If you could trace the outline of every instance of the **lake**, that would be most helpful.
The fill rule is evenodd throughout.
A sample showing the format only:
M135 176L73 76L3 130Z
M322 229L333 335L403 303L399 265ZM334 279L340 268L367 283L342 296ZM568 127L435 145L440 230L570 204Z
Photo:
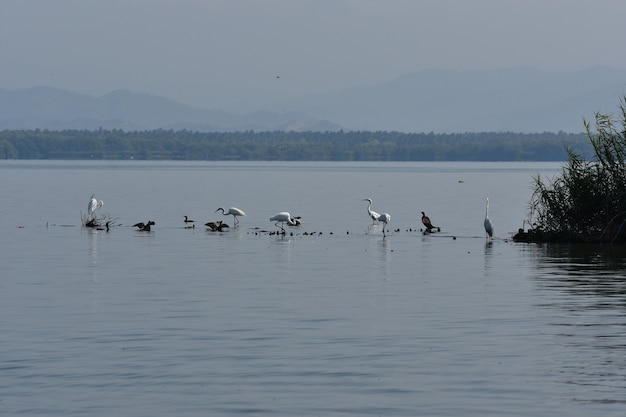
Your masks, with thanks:
M551 178L561 171L558 163L363 163L65 161L0 161L1 212L0 221L0 414L10 416L435 416L623 416L626 409L626 286L623 247L519 244L510 239L527 217L534 175ZM91 194L105 203L98 213L113 221L109 231L80 227ZM301 217L303 226L279 235L269 217L283 210ZM366 198L373 199L372 210L392 214L385 233L368 218ZM238 226L214 209L232 205L247 211ZM487 196L495 230L493 242L487 242L483 226ZM420 211L425 211L441 232L425 235L421 233ZM203 223L222 219L231 226L226 232L209 232ZM151 232L138 231L132 224L155 220ZM184 215L196 220L194 228L185 228Z

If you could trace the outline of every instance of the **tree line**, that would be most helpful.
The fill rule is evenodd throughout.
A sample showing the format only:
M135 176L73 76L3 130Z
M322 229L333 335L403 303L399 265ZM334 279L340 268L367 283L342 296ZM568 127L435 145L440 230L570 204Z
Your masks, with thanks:
M564 161L568 156L566 149L574 149L584 155L593 153L587 135L561 132L527 133L501 132L467 133L405 133L389 131L360 131L294 132L280 131L200 132L184 130L167 130L161 129L142 131L105 130L5 130L0 132L0 159L100 159L117 160L128 159L151 160L198 160L231 161L242 160L292 161Z

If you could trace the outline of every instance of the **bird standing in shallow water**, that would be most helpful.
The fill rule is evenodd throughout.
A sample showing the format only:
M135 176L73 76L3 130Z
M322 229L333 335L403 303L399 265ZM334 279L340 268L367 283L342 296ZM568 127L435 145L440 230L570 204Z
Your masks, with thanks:
M372 224L379 220L380 216L380 214L376 212L371 210L372 200L369 198L367 198L362 201L367 201L369 202L368 209L367 207L368 214L373 221Z
M133 227L138 227L139 231L151 231L151 226L156 224L155 223L155 222L150 220L146 223L144 223L142 222L134 224Z
M235 207L230 207L226 212L224 208L220 207L214 211L216 212L221 210L224 216L225 215L232 215L234 219L234 223L235 225L239 224L239 220L236 218L239 216L246 216L245 212L244 211L240 209Z
M300 217L292 217L289 212L278 212L268 220L276 222L275 225L277 228L279 226L284 233L284 222L291 226L301 226ZM279 222L281 224L280 227Z
M491 241L493 234L493 224L490 218L489 217L489 198L486 198L486 213L484 221L484 226L487 236L487 240Z
M391 218L390 214L386 213L382 213L379 217L379 219L378 220L383 223L383 236L386 236L385 232L385 228L388 222L390 222Z
M291 223L288 224L288 226L295 227L302 227L301 218L301 216L292 216L292 218L294 222L293 224Z
M424 225L426 228L425 232L428 233L429 233L434 229L438 229L436 230L440 231L440 228L433 226L431 221L429 217L425 215L425 212L421 211L422 215L421 220Z
M206 226L212 231L217 231L221 232L229 228L228 224L224 223L220 220L221 221L211 222L205 223L205 227Z
M94 215L95 215L95 211L103 206L103 202L102 200L98 200L95 198L95 194L92 194L91 198L88 204L88 213L89 219L93 219Z

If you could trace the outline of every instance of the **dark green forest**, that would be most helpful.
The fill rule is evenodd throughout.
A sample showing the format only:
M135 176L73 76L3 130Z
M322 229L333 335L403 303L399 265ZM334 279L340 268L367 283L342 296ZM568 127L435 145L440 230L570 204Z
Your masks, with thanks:
M567 159L566 146L588 156L592 150L586 133L519 133L507 132L446 134L354 131L320 132L287 132L283 131L261 132L248 131L236 132L213 132L207 133L182 130L178 131L161 129L148 131L98 130L56 130L5 130L0 133L0 159L92 159L115 160L127 159L150 160L200 160L223 161L250 160L279 161L562 161Z

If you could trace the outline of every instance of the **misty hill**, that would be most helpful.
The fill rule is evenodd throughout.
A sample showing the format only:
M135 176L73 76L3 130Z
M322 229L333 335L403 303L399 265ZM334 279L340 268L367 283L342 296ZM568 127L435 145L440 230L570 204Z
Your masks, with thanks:
M215 110L199 109L164 98L152 95L135 93L124 90L114 91L99 98L48 87L37 87L28 89L12 90L0 89L0 129L47 129L52 130L75 129L93 130L97 129L148 130L161 128L169 130L218 131L255 130L263 131L283 130L287 131L308 130L334 130L339 127L330 123L313 119L305 114L294 112L273 112L265 111L241 115Z
M613 112L626 91L626 71L598 67L576 72L549 72L528 68L518 68L495 70L460 71L433 69L421 71L378 85L362 86L334 94L311 96L281 104L278 108L285 108L306 113L316 118L332 120L347 130L395 130L405 132L433 132L440 133L506 131L530 133L548 131L583 132L583 118L592 121L596 111L608 113Z
M242 114L228 113L220 110L198 109L166 98L120 90L96 97L45 87L16 90L0 89L0 129L99 129L148 130L157 128L203 132L256 131L331 131L344 130L453 133L510 131L523 133L558 132L583 132L583 118L593 121L594 112L613 113L626 91L626 71L597 67L577 72L549 72L528 68L518 68L495 70L458 71L438 69L424 70L377 85L361 86L333 94L303 96L284 103L268 104L254 113Z

